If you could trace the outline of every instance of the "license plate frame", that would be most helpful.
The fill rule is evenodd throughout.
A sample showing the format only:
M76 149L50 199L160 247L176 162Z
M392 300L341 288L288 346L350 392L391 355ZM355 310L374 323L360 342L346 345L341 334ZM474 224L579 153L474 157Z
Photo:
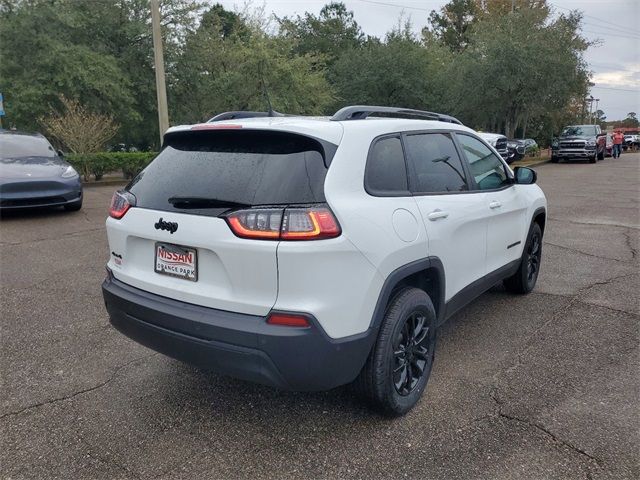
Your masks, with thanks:
M197 249L190 247L183 246L164 242L155 242L154 249L154 271L159 274L194 282L198 282L198 272ZM184 256L185 255L192 254L193 262L189 262L187 257L184 262L180 259L172 260L160 259L160 265L158 261L159 253L161 249L169 252ZM188 271L191 267L193 271L192 275ZM183 268L184 274L179 270Z

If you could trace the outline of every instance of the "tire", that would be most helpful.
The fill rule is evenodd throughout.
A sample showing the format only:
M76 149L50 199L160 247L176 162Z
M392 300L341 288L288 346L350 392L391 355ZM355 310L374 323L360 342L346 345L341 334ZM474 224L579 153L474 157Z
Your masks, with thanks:
M533 222L531 226L521 258L519 267L515 274L503 281L504 286L509 292L521 294L529 294L534 288L539 274L542 256L542 231L538 223Z
M431 373L436 345L436 316L433 304L427 293L417 288L404 288L396 294L390 302L379 330L378 337L366 362L355 383L357 390L376 410L388 416L398 416L403 415L413 408L422 396Z
M82 205L82 199L81 199L77 201L63 206L66 211L78 211L81 209Z
M551 163L557 163L559 162L559 158L556 156L552 156L551 159Z
M596 163L597 161L597 154L594 154L594 156L589 158L589 163Z

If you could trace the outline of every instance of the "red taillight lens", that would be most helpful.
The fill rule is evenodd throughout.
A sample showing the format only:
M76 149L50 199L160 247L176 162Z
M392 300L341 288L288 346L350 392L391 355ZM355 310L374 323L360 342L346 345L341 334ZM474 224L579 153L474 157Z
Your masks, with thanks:
M292 314L276 313L271 313L268 318L267 321L268 324L275 325L293 327L309 327L310 325L309 320L305 316Z
M281 236L282 240L309 240L333 238L339 236L341 231L337 221L331 211L325 207L319 207L315 208L293 208L285 210L285 216L282 223Z
M283 209L250 209L237 211L230 214L226 217L228 223L234 234L242 238L276 240L280 238L280 228L282 220Z
M326 207L297 208L275 209L259 208L235 211L225 217L232 231L239 237L251 239L274 240L314 240L338 237L342 233L337 221L331 211Z
M113 195L111 202L109 211L109 215L113 218L117 219L121 219L126 213L132 205L127 195L121 192L116 191Z

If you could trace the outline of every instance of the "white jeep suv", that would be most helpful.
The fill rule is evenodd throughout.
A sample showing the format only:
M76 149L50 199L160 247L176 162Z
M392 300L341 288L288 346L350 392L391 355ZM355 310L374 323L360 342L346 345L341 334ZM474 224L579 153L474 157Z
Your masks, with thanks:
M363 395L382 411L395 416L407 412L422 396L432 368L438 325L500 280L511 292L526 293L534 289L540 266L547 203L532 170L523 167L512 172L494 149L454 118L442 114L386 107L353 106L344 108L330 118L275 116L253 112L229 112L199 125L172 127L165 135L162 151L125 189L115 193L106 224L110 253L103 293L112 324L125 335L166 355L235 377L291 390L323 390L354 382Z

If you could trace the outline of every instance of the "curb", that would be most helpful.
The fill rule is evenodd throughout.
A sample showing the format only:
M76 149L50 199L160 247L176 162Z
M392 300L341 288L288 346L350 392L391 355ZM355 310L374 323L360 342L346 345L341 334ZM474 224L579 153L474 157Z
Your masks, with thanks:
M510 165L512 167L521 166L526 167L530 167L550 162L551 158L542 158L540 159L534 159L530 161L526 161L524 162L520 161Z

